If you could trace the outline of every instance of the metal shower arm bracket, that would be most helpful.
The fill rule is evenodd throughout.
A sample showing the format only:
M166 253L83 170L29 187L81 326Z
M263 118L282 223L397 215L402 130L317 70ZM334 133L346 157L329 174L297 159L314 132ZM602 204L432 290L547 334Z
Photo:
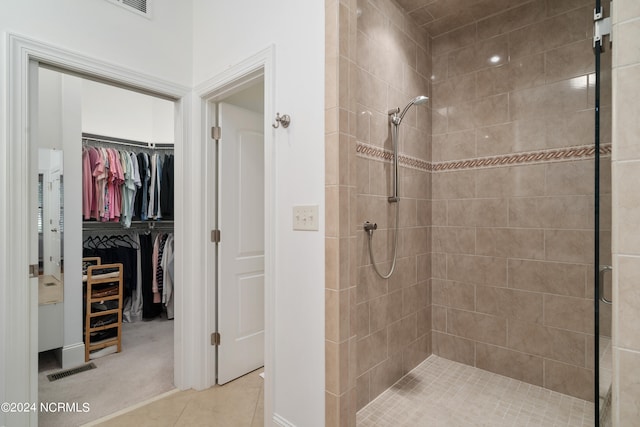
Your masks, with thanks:
M600 42L600 48L602 52L604 49L604 37L608 35L610 44L612 41L612 21L611 17L604 18L604 10L601 5L600 10L594 9L594 28L593 47L595 50L597 42ZM610 7L614 7L612 3Z

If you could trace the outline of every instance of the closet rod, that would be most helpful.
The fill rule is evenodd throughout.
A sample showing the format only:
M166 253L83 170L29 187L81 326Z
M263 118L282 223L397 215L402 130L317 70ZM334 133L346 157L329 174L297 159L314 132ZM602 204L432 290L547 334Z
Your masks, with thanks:
M175 145L167 143L155 143L138 141L112 137L101 135L86 133L82 133L82 139L86 141L91 141L128 146L143 148L147 148L159 150L173 150Z
M123 228L122 223L118 222L106 222L92 221L84 222L83 225L82 231L102 232L111 231L120 231L124 232L129 231L172 230L174 227L174 220L163 220L159 221L155 220L149 221L132 221L130 228Z

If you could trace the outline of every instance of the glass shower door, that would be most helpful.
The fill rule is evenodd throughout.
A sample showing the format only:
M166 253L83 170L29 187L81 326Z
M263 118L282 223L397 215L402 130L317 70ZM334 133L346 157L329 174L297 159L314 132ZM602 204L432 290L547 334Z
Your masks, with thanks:
M610 30L610 13L610 2L596 1L594 13L595 27L594 49L595 57L595 85L594 89L595 129L594 135L595 143L595 160L594 165L595 173L594 204L595 208L594 263L594 307L595 315L594 376L595 383L594 394L596 426L611 425L610 413L612 373L611 325L612 291L611 206L611 50L608 36L604 37Z

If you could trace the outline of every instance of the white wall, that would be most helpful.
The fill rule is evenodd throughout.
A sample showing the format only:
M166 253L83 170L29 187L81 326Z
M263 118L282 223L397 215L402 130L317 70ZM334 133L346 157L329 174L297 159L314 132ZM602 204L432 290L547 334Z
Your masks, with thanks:
M164 143L174 143L174 102L88 80L82 80L82 132L145 142Z
M275 45L275 110L292 116L292 125L287 129L275 130L276 218L276 343L274 412L294 425L311 427L324 425L324 226L318 232L294 232L291 228L292 206L296 204L318 204L321 215L320 224L324 221L324 0L278 0L277 4L260 0L249 0L229 2L204 0L154 0L152 21L145 19L103 0L3 0L0 18L0 83L0 129L7 130L9 115L7 108L7 32L17 33L86 56L160 78L172 83L191 87L213 77L233 65L271 45ZM199 235L198 197L185 195L182 199L190 216L184 229L186 238ZM6 168L0 169L0 232L9 228L4 210L15 196L7 185ZM7 290L5 276L8 241L0 236L0 313L4 312ZM185 183L194 192L200 179L202 165L185 169ZM0 353L0 399L5 401L7 383L5 352ZM4 167L8 158L7 133L0 134L0 162ZM7 327L12 327L9 320L0 321L0 342L5 349ZM193 283L203 283L206 278L198 272L189 273ZM200 160L197 153L186 149L185 161ZM181 344L190 349L204 344L192 343L187 336ZM200 115L198 100L194 99L192 116ZM186 294L185 302L195 306L201 302ZM6 277L19 276L13 267ZM192 135L201 136L201 129L195 128ZM191 259L184 270L191 268L195 262ZM6 419L0 413L0 425L4 425ZM199 248L194 246L187 249L196 253Z
M150 20L104 0L64 0L54 1L32 0L2 0L2 12L0 16L0 31L17 33L134 70L159 77L171 82L188 86L191 81L191 68L192 60L191 41L192 9L190 0L153 0L153 16ZM4 65L5 43L2 43L1 51Z
M16 224L9 224L7 218L14 216L10 208L16 199L16 189L8 186L7 166L10 153L20 147L9 147L14 142L7 140L10 114L18 114L7 109L8 34L13 33L40 41L65 50L159 78L174 85L191 86L192 70L192 0L173 1L169 0L154 0L153 5L153 19L149 20L103 0L2 0L0 18L0 246L0 349L0 402L5 401L10 386L20 394L26 385L7 384L7 378L25 378L26 384L28 375L21 366L17 371L14 363L18 360L15 354L22 354L21 350L10 357L6 350L9 329L16 327L15 320L6 318L7 304L24 304L24 301L7 301L8 286L26 286L26 283L8 283L15 277L23 277L19 271L26 271L24 266L7 265L8 253L17 242L10 241L7 232ZM0 412L0 425L5 425L10 418ZM21 260L27 256L20 255Z
M275 71L275 110L292 116L290 128L274 130L276 157L276 277L275 384L274 413L296 426L324 426L324 226L317 232L292 231L292 206L296 204L317 204L324 224L324 0L280 0L276 2L249 0L226 2L194 0L194 84L204 82L243 60L273 44L276 52Z

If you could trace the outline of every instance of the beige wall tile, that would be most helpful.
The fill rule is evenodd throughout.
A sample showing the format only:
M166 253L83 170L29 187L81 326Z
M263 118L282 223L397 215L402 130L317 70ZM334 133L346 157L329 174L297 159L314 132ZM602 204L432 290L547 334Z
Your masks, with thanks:
M543 317L543 295L537 292L520 291L511 289L490 287L478 286L476 290L476 311L483 313L510 319L515 319L535 323L542 323Z
M640 158L640 149L637 136L640 135L640 120L636 120L640 112L636 95L638 91L638 81L640 81L640 65L614 70L614 78L618 86L626 88L626 90L616 92L616 116L615 131L616 145L615 160L636 160Z
M398 247L398 257L405 257L418 254L424 254L430 252L431 248L430 231L430 227L417 227L413 228L400 228Z
M417 199L416 202L416 225L424 227L433 225L432 212L432 200L425 200Z
M529 259L544 259L544 234L543 230L531 229L507 228L478 228L476 234L476 254L485 256L506 257Z
M369 307L369 302L365 302L363 303L357 304L356 308L357 316L357 329L356 333L359 339L368 336L371 330L370 326ZM325 306L327 303L325 301Z
M553 163L546 164L546 195L593 195L593 181L594 177L593 164L592 160L581 160L576 161Z
M504 64L508 61L508 37L503 35L480 41L470 46L454 51L449 54L449 76L453 76L465 74L482 69L499 65Z
M357 302L359 303L368 301L386 294L388 290L388 285L386 280L382 279L378 276L370 265L364 267L360 267L360 280L357 286ZM383 269L388 268L386 264L381 264L378 268Z
M593 8L583 7L550 18L533 24L514 31L509 34L510 50L511 57L517 57L548 50L573 42L589 38L591 30L588 25L590 17L592 20Z
M614 180L617 184L617 195L614 194L614 239L617 243L616 252L630 254L640 254L640 236L634 231L639 229L640 221L639 217L637 213L640 206L640 197L637 190L637 183L640 176L640 162L616 162L613 166L613 172Z
M475 254L476 242L476 237L475 228L469 227L432 227L432 250L435 252L441 252L463 254Z
M541 228L568 229L593 229L593 196L563 196L557 197L515 198L509 200L509 226L514 227Z
M382 296L378 298L371 300L369 306L369 315L372 332L378 331L387 327L391 323L395 322L401 319L402 315L402 305L403 301L402 296L402 289Z
M584 297L587 272L587 266L576 264L534 261L513 259L509 259L508 266L509 288L515 288L525 290L578 297Z
M516 137L515 129L516 129L515 123L506 123L477 129L476 130L476 145L477 155L480 157L492 156L493 155L511 153L514 149L514 145ZM501 170L503 168L495 169L495 170ZM494 169L486 169L489 170L494 170Z
M447 277L447 255L443 253L432 253L432 277L446 279Z
M492 96L480 99L472 103L473 109L473 123L476 127L480 127L493 125L508 122L509 120L509 97L505 94L500 94L498 95Z
M472 158L476 158L476 150L475 131L471 130L469 131L465 131L436 136L433 137L433 162Z
M506 346L507 340L507 322L504 318L472 312L453 309L447 309L447 332L450 334L473 340L502 346Z
M427 280L429 280L432 276L431 271L431 253L424 254L416 256L417 270L417 281L421 282Z
M407 287L402 289L402 315L405 316L415 313L427 305L427 293L428 289L427 282L423 282L414 286Z
M446 325L447 311L446 307L434 305L432 307L432 321L433 331L446 332Z
M594 318L593 300L545 294L544 297L544 325L579 332L590 334L594 334L594 325L593 316Z
M447 119L448 131L451 132L473 129L476 121L474 115L474 102L465 102L447 108Z
M619 23L616 27L616 44L620 44L617 48L617 52L624 52L624 55L614 55L614 66L619 67L632 64L636 64L640 62L640 47L637 40L640 39L640 20L628 21L630 22Z
M542 86L514 91L509 95L509 113L512 120L517 120L540 116L551 116L556 114L579 110L588 108L587 90L588 88L586 76L581 76Z
M476 171L455 171L451 172L433 173L432 181L433 185L432 190L432 195L434 199L448 199L471 198L475 197L475 183Z
M442 82L448 78L448 55L439 55L441 56L436 56L432 58L432 73L431 78L433 83L438 82Z
M525 322L517 320L509 320L508 335L508 347L518 351L560 361L581 367L585 367L585 340L583 334L547 327L535 323Z
M448 126L448 112L446 107L439 108L432 108L432 131L434 135L443 133L447 132Z
M506 286L507 282L507 260L502 258L452 254L447 254L447 279L461 282L495 286Z
M545 372L544 387L558 392L589 401L593 401L594 390L593 371L575 366L550 360L544 360L544 366Z
M432 282L432 300L435 305L472 311L476 309L475 296L476 289L475 285L468 284L457 282L434 279Z
M444 333L434 331L432 334L432 353L444 358L469 365L474 366L475 360L475 345L473 341L467 339Z
M504 348L481 343L476 343L476 367L492 372L542 387L543 383L543 359L539 357L510 350Z
M640 378L640 354L634 352L622 350L617 350L618 369L619 373L617 386L619 392L617 397L619 406L618 418L618 422L620 426L626 425L635 426L640 418L640 384L637 379Z
M417 366L422 362L430 355L432 354L431 347L431 335L429 334L424 336L418 337L418 339L408 345L403 352L403 371L404 373L408 372Z
M357 341L357 375L359 376L387 358L387 329L383 329Z
M615 17L617 20L613 23L619 22L630 19L640 16L640 5L634 0L620 0L616 2L615 13Z
M508 205L506 199L473 199L467 200L463 199L461 200L449 200L448 207L448 225L453 226L499 227L507 226Z
M545 5L543 1L533 1L482 20L478 21L478 38L481 39L492 37L499 34L503 34L536 22L545 18Z
M587 264L593 261L593 232L588 230L545 230L545 259L551 261L584 263Z
M431 303L427 307L422 309L417 312L417 333L418 337L421 337L427 335L430 344L430 336L432 328L432 316Z
M459 49L474 43L476 40L476 25L475 23L454 30L440 36L433 38L433 45L432 49L434 57L440 55Z
M357 402L356 411L358 411L368 404L372 400L369 393L370 389L370 370L364 374L358 377L356 381L356 386Z
M547 12L548 16L553 16L578 8L582 6L590 5L594 2L587 0L565 0L561 2L554 0L544 0L547 5Z
M443 226L447 225L447 215L448 217L447 208L447 200L431 200L432 212L432 224L430 225L437 226Z
M545 165L524 165L519 166L482 169L477 171L477 186L476 193L478 197L488 197L539 196L544 194L545 169Z
M462 103L475 99L476 80L474 74L469 74L471 75L462 76L454 80L450 79L442 82L434 82L432 86L433 99L431 105L435 108L439 108Z
M617 302L617 345L630 350L640 351L640 337L638 333L638 325L640 321L640 288L638 285L638 279L640 276L640 258L628 256L620 256L617 257L617 293L613 295Z
M325 289L325 338L339 343L348 339L349 331L349 322L345 321L349 315L349 290L338 291L329 289Z
M371 400L390 387L403 376L402 352L390 355L390 357L380 364L374 367L371 371L370 396Z
M388 326L388 354L395 354L403 349L417 338L417 317L415 313L393 323Z
M593 51L592 40L586 39L571 44L565 45L545 53L545 70L547 82L552 82L588 74L595 72L595 62L593 56Z

